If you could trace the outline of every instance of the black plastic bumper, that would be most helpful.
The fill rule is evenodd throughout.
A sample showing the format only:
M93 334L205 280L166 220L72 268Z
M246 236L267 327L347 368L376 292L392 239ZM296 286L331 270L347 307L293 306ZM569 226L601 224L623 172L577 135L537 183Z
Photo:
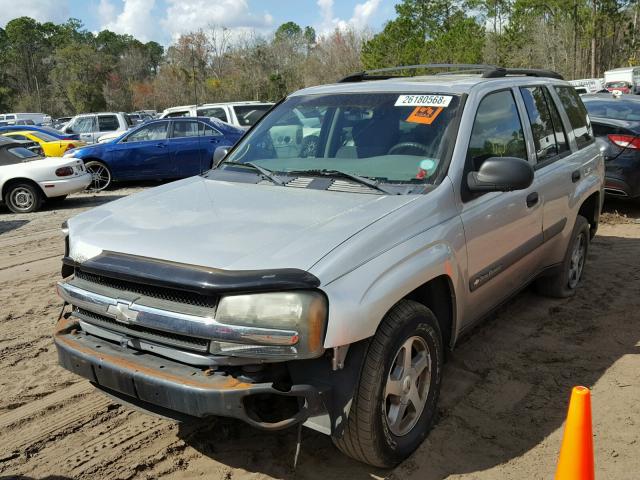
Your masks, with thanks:
M287 391L276 390L271 383L245 383L230 376L216 373L207 377L200 369L156 356L116 345L110 342L76 332L76 324L63 318L59 323L54 337L60 365L130 403L156 414L154 407L194 417L222 416L240 419L257 428L268 430L282 429L304 421L310 416L323 413L324 409L320 391L311 385L294 385ZM245 397L258 394L269 394L300 398L299 409L292 417L273 423L262 421L246 409Z

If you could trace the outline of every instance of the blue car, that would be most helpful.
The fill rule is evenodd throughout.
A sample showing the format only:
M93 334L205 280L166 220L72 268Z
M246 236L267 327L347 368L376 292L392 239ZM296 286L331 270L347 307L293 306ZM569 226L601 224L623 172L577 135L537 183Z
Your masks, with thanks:
M67 134L50 127L43 126L27 125L9 125L7 126L0 126L0 136L3 132L18 131L22 131L26 130L45 133L54 137L60 140L78 140L80 135L74 134Z
M206 117L184 117L150 121L128 131L114 140L69 150L65 155L84 160L87 170L94 176L90 188L94 190L103 190L113 182L124 181L179 179L199 174L211 168L215 149L221 146L233 146L245 132L241 129L220 121Z

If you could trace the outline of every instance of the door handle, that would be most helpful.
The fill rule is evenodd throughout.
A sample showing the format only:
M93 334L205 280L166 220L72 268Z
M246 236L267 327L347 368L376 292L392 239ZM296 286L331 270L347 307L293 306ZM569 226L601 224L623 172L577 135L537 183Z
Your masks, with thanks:
M165 148L166 145L163 143L159 143L155 145L159 148Z
M580 170L576 170L572 172L572 174L571 178L573 183L575 183L579 181L581 177L581 173Z
M539 196L537 192L532 192L526 197L526 201L527 207L531 208L532 207L537 204L539 200Z

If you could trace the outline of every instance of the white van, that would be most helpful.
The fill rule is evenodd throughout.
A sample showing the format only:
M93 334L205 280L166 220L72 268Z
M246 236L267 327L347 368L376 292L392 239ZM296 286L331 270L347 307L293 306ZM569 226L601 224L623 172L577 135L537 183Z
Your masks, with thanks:
M618 91L622 93L640 94L640 67L622 67L606 71L604 75L605 83L605 88L611 92Z
M43 113L7 113L5 114L0 114L0 121L7 122L7 124L28 124L29 122L26 123L18 121L31 121L35 125L50 124L52 120L50 116Z
M247 129L254 125L273 105L273 103L254 101L246 101L244 102L211 103L196 105L187 105L168 108L163 111L159 118L178 117L192 116L213 117L230 124L238 127Z

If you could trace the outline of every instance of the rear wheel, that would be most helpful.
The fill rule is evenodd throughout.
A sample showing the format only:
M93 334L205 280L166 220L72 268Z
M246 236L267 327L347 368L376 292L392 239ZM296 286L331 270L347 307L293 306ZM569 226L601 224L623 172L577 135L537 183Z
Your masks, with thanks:
M551 275L544 276L536 280L536 288L538 292L544 295L559 298L565 298L574 295L581 280L589 246L590 236L590 228L588 220L582 216L578 215L575 224L563 261L558 270Z
M106 189L111 183L111 174L109 168L104 163L94 160L86 162L85 166L87 171L92 175L92 180L90 184L87 188L88 190L99 191Z
M29 213L35 211L41 206L42 200L42 194L38 187L29 183L16 183L8 187L5 194L4 201L8 208L15 213Z
M414 301L403 300L388 313L369 345L360 379L342 437L333 440L340 450L354 459L379 467L391 467L403 460L417 448L426 436L435 419L437 399L439 395L443 357L443 345L439 326L436 317L428 308Z

